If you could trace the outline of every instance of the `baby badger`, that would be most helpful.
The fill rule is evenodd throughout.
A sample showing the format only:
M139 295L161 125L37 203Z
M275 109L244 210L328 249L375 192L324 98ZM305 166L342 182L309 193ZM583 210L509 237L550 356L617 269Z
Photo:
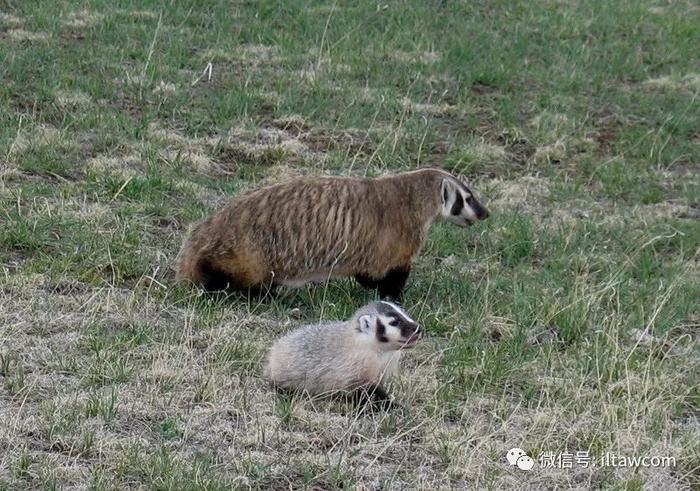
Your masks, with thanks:
M349 321L304 326L279 339L270 349L264 374L278 389L304 391L311 394L327 394L341 392L370 396L374 402L386 406L391 400L381 384L390 378L397 370L402 348L412 348L421 336L421 328L403 309L394 303L381 301L371 303L359 309Z
M434 167L371 179L342 177L303 178L259 189L236 197L212 215L195 225L181 250L177 276L179 280L188 280L207 290L244 290L276 285L299 286L310 281L322 281L331 277L354 276L363 287L378 289L381 298L400 299L410 271L411 260L418 254L432 222L441 217L461 227L489 217L489 211L479 203L469 188L452 174Z

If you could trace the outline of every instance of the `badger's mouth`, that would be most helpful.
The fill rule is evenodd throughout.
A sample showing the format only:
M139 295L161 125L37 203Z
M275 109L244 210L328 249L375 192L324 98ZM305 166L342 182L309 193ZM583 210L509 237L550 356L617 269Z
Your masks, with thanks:
M421 336L419 332L417 332L412 334L412 335L405 339L400 341L402 345L402 348L410 348L414 347L418 340L419 340Z

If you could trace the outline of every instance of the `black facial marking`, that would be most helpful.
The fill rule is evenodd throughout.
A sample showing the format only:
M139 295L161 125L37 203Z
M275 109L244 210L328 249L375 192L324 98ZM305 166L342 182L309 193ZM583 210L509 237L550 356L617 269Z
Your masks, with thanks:
M419 330L419 328L417 324L409 322L405 322L401 327L401 334L403 338L408 338Z
M398 328L402 337L407 339L415 333L420 331L419 325L405 317L396 311L394 307L389 306L385 304L379 306L378 310L381 315L385 316L389 319L388 325Z
M376 325L376 334L377 340L381 343L385 343L389 341L389 340L386 336L386 328L384 324L378 319L377 318Z
M443 190L443 202L445 202L445 204L448 200L448 191L446 187L444 187Z
M464 206L464 201L462 197L459 193L458 194L457 192L455 201L452 206L451 211L450 210L451 215L455 216L459 215L462 210Z

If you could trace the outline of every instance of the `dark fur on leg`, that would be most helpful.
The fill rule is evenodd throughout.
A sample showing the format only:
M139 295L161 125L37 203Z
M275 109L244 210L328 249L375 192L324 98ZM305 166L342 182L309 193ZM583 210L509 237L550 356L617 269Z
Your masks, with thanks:
M223 271L217 268L206 258L203 258L198 261L197 266L201 280L199 286L207 292L228 291L233 285L233 279Z
M273 296L278 286L271 282L250 287L243 287L236 283L234 279L220 269L216 268L208 259L200 259L198 266L201 277L201 288L206 291L212 293L221 293L227 296L235 295L245 297L254 300L261 300Z
M293 389L285 387L280 386L271 381L270 386L276 393L280 397L285 397L289 398L298 396L304 393L297 389Z
M380 298L385 299L390 299L399 302L401 301L405 286L410 273L410 266L407 266L399 268L395 268L389 271L384 278L378 282L378 290Z
M394 407L390 396L381 386L376 385L358 389L351 393L351 399L354 405L358 407L367 407L373 410L381 409L384 410L388 410Z
M213 265L209 259L201 258L197 265L201 279L199 286L205 291L211 293L224 293L226 296L233 295L246 297L252 300L261 300L274 294L277 287L272 281L263 284L247 287L241 285L224 271Z
M358 284L364 288L369 289L376 289L379 284L379 280L377 280L365 275L355 275L355 278Z

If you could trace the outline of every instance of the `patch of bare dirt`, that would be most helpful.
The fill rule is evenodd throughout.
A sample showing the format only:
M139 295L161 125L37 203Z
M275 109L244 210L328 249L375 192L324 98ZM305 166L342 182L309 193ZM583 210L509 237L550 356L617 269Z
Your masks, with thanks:
M55 93L54 96L57 103L60 107L70 109L76 109L74 108L84 109L91 106L93 102L90 96L81 91L70 91L60 90Z
M682 91L692 93L697 93L700 89L700 74L696 73L690 73L682 76L662 76L646 80L641 83L642 87L652 90L661 90Z
M489 207L504 209L514 209L516 208L530 210L539 210L543 201L548 196L551 185L550 181L545 178L530 176L523 176L512 180L503 180L499 178L490 180L488 185L495 190L496 195L489 200Z
M120 174L125 177L132 176L142 172L145 168L140 155L136 153L128 153L121 155L115 155L113 151L108 153L100 154L88 159L86 163L87 168L95 171L99 173L116 174Z
M70 281L59 281L52 284L47 284L43 286L44 290L50 294L59 295L71 295L82 294L86 292L88 288L87 286L81 283Z
M333 150L340 150L349 155L370 155L376 150L376 145L367 131L351 129L343 130L333 130L326 128L314 128L300 117L293 116L270 121L270 125L283 131L297 139L312 151L323 153Z
M406 110L431 116L444 117L456 117L461 115L462 111L459 106L445 102L434 103L428 102L415 102L407 98L402 98L401 103Z
M322 142L323 136L311 129L302 133L302 129L311 127L297 118L289 118L270 122L257 129L241 127L232 128L227 134L215 136L188 137L176 130L151 125L149 132L154 138L167 144L169 148L165 150L164 157L171 161L178 159L192 167L195 171L214 175L243 174L247 175L251 173L258 177L267 176L270 168L282 164L312 162L318 161L324 158L322 151L328 151L332 146L325 147L310 145L312 141Z
M48 33L40 31L27 31L23 29L19 28L15 28L9 30L5 32L0 32L0 37L8 38L17 41L26 41L31 42L42 41L46 41L50 39L50 35Z
M473 93L480 95L494 94L499 92L499 88L488 83L479 81L475 81L470 88Z
M660 203L650 204L643 204L633 205L630 209L631 213L643 220L648 219L660 220L658 219L677 218L695 220L700 219L700 208L689 204L671 201L665 201Z
M700 167L700 162L692 160L692 156L687 158L682 158L676 161L661 173L662 178L667 179L676 179L681 178L683 181L696 182L700 181L700 173L698 170ZM700 147L700 135L695 138L696 144Z
M280 55L279 50L276 46L265 45L245 44L230 50L226 50L219 48L212 48L202 49L195 47L191 48L191 52L201 63L201 67L192 74L192 85L196 91L201 88L219 88L229 86L241 80L248 80L251 73L274 69L285 61L284 57Z
M509 160L514 163L520 166L524 165L532 158L536 151L536 147L526 139L520 136L512 137L506 134L502 134L497 137L496 141L503 146Z
M65 26L74 29L84 29L93 27L99 23L103 19L103 15L99 13L86 10L81 10L72 12L68 15L64 23Z
M296 115L291 115L270 121L270 125L287 132L290 136L297 137L311 131L312 127L303 117Z
M151 21L159 19L159 14L156 12L148 10L117 10L116 13L118 15L123 15L127 17L132 20L139 21Z
M605 106L593 113L593 123L596 131L591 135L597 146L598 152L602 154L612 154L621 129L624 127L633 123L629 116L623 116L620 110L614 107L609 106Z
M316 128L300 137L300 140L313 151L320 152L327 152L333 150L340 150L349 155L371 155L376 147L366 131L349 129L341 131Z
M53 145L62 140L62 135L60 131L53 126L40 124L25 131L19 131L15 138L10 145L8 154L11 155L15 152L25 152L30 146L43 145Z
M7 25L14 26L19 26L23 23L21 18L12 14L4 12L0 12L0 23Z
M402 63L411 64L433 64L442 60L442 54L437 51L410 51L393 50L388 53L389 57Z

